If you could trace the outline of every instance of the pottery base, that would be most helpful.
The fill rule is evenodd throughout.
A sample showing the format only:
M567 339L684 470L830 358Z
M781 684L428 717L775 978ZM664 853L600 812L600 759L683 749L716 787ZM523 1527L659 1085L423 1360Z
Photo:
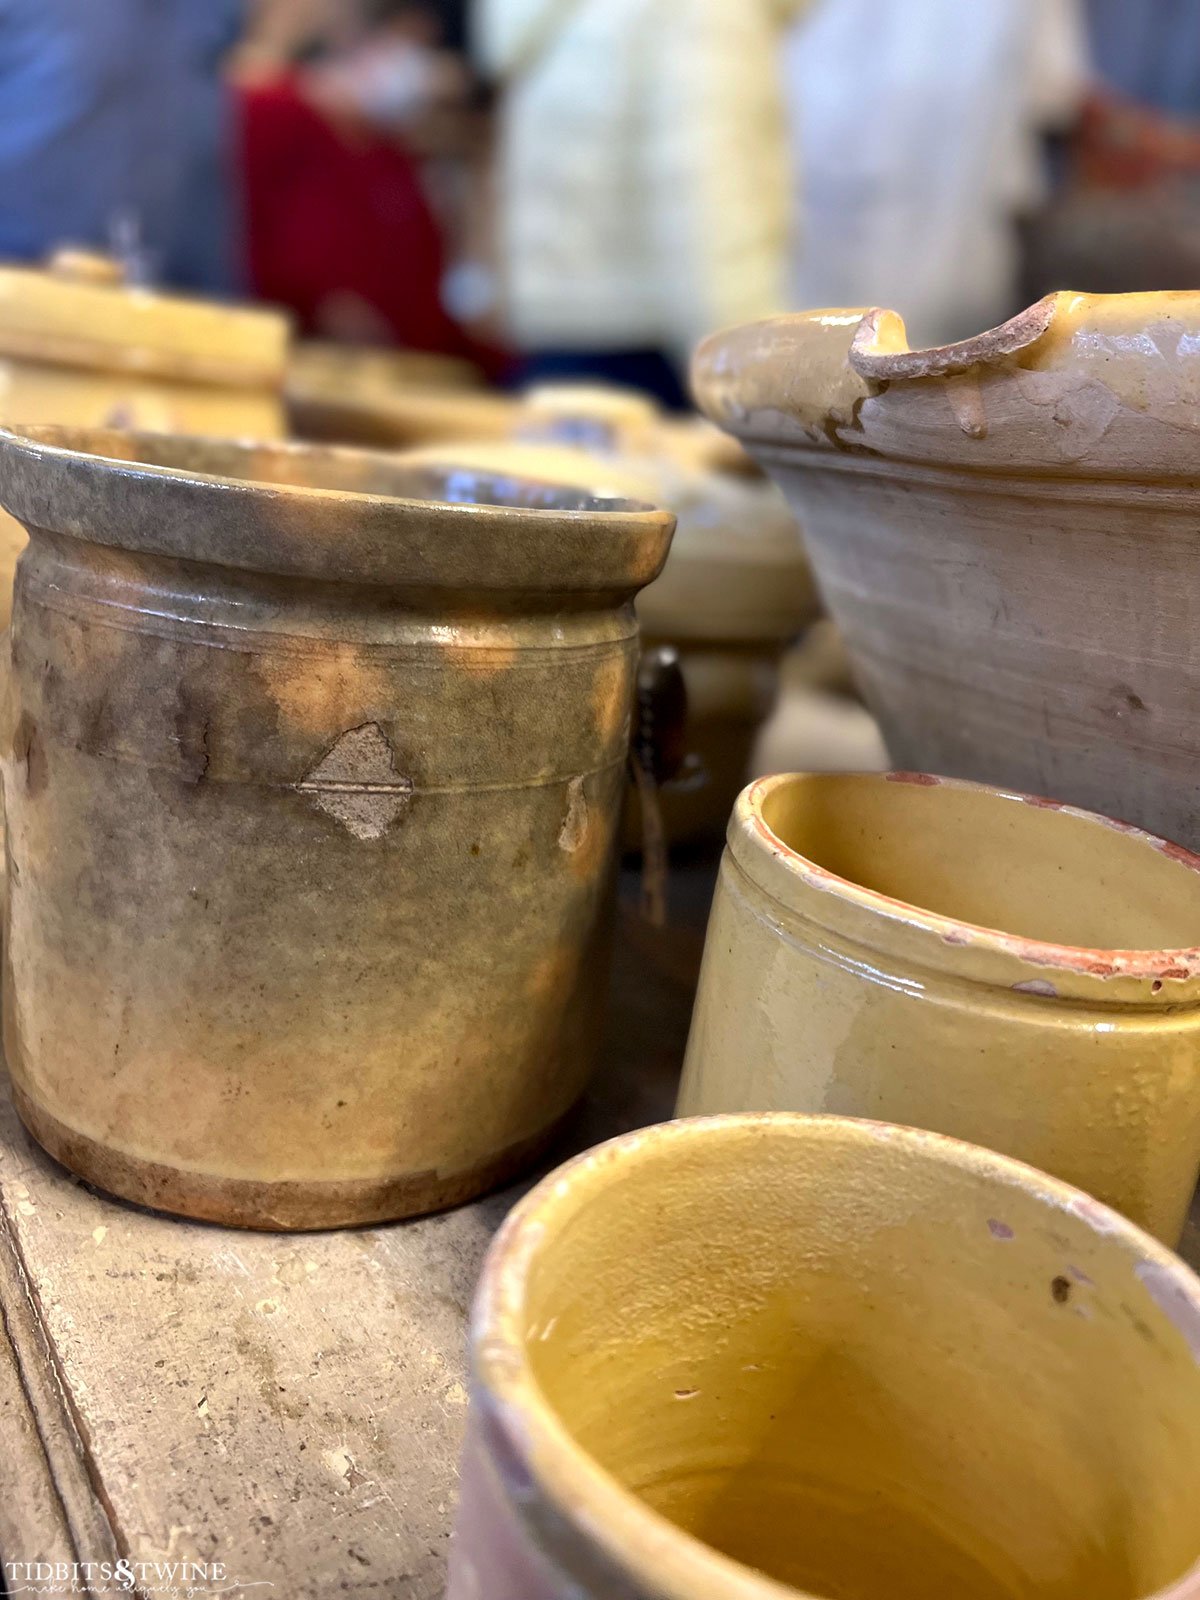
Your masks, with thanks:
M28 1133L56 1160L90 1184L121 1199L188 1218L235 1227L269 1231L323 1230L399 1220L451 1208L514 1180L546 1150L565 1121L568 1112L531 1137L514 1144L472 1168L446 1176L429 1170L370 1180L311 1181L303 1180L264 1181L221 1177L172 1167L116 1151L70 1128L31 1101L14 1082L12 1100Z

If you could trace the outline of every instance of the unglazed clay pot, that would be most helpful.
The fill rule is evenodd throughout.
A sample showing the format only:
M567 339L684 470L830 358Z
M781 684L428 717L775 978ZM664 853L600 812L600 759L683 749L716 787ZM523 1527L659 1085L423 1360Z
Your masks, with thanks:
M328 1226L419 1212L462 1200L514 1173L541 1148L586 1083L596 1039L638 639L632 597L663 565L673 521L664 511L460 471L435 474L359 453L43 429L0 436L0 500L32 533L18 570L2 759L11 888L5 931L5 1041L20 1114L44 1147L86 1178L126 1198L195 1216L268 1227Z
M1200 859L1136 829L1053 803L955 781L893 773L764 777L742 793L731 821L709 928L678 1106L679 1114L749 1110L825 1111L888 1120L950 1134L1016 1156L1094 1194L1171 1244L1179 1238L1200 1164Z
M1200 293L1117 296L1052 295L991 333L946 348L910 351L898 316L882 310L821 311L748 326L710 339L698 352L693 378L701 406L739 439L784 488L802 522L823 597L844 632L861 685L896 763L1045 793L1116 815L1200 849L1200 665L1193 597L1200 582L1198 447L1200 440Z
M632 1133L579 1157L542 1182L511 1214L489 1252L470 1325L474 1386L447 1600L1011 1600L1193 1600L1200 1596L1200 1282L1161 1246L1085 1195L1018 1163L938 1136L858 1120L780 1115L695 1119Z
M585 484L596 494L629 496L668 507L677 516L677 531L666 568L639 598L637 608L645 643L676 647L688 697L687 738L691 760L684 775L661 786L658 797L669 838L674 843L722 836L732 804L746 779L755 737L774 706L778 690L778 661L784 648L817 613L816 594L796 523L775 487L746 477L700 469L655 432L657 412L618 393L605 404L603 391L565 386L535 392L530 404L547 426L551 438L517 443L480 440L422 448L404 459L435 465L452 458L486 471L514 473L547 482ZM622 441L637 440L646 453L627 451ZM627 842L635 847L641 834L631 826ZM562 444L559 430L576 443Z
M127 285L115 260L85 252L63 249L52 258L46 270L0 264L0 420L12 423L48 423L277 438L285 428L281 392L289 328L287 318L272 311L182 298ZM0 627L8 625L13 571L26 537L17 523L0 515Z

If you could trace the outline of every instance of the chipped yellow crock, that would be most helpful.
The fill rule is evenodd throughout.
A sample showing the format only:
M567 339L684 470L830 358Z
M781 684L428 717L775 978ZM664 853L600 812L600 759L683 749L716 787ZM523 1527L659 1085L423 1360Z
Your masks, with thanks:
M680 1113L755 1110L835 1112L925 1127L1004 1151L1091 1191L1170 1243L1178 1238L1200 1167L1200 863L1186 851L1126 825L1055 803L957 781L894 773L775 776L750 785L735 807L711 919L679 1102Z
M472 1405L448 1600L799 1600L1195 1600L1200 1593L1200 1282L1162 1247L1086 1196L1013 1161L939 1136L849 1119L778 1114L694 1119L632 1133L579 1157L543 1181L513 1212L490 1250L472 1315Z

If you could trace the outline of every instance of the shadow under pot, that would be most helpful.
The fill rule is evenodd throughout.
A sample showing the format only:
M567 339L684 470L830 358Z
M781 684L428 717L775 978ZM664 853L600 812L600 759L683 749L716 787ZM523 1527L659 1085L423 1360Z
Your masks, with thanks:
M450 1600L937 1600L1190 1600L1200 1598L1200 1282L1164 1248L1088 1197L1016 1162L936 1135L849 1119L779 1115L693 1119L633 1133L578 1158L542 1182L513 1212L490 1249L471 1321L471 1408L448 1590Z
M513 1175L538 1153L585 1086L604 992L615 855L638 646L632 595L662 567L673 519L646 506L454 470L420 471L360 452L44 429L0 436L0 499L31 533L18 569L2 762L11 888L5 925L4 1035L19 1113L56 1158L113 1194L187 1215L258 1227L324 1227L407 1215L456 1203Z
M744 790L733 813L711 916L678 1105L680 1114L749 1110L833 1112L928 1128L1004 1152L1080 1186L1171 1244L1179 1238L1200 1167L1200 950L1191 947L1200 926L1200 858L1137 829L1051 802L926 775L886 774L775 776Z

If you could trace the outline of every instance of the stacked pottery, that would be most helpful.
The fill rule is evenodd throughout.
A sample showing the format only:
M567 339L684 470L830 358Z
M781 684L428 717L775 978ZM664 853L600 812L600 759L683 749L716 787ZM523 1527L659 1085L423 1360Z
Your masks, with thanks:
M566 382L538 384L515 396L482 389L478 372L467 363L421 353L309 343L298 344L287 366L286 395L291 426L297 436L315 441L399 448L460 441L542 439L581 443L617 440L621 449L639 455L667 450L674 458L697 468L755 477L758 471L738 443L702 417L667 417L656 402L637 391L613 385Z
M695 1119L633 1133L580 1157L543 1182L507 1219L485 1265L471 1323L472 1399L447 1600L875 1600L1196 1600L1200 1593L1200 1282L1156 1242L1087 1196L1014 1161L933 1135L858 1120L780 1115Z
M117 263L102 256L64 249L43 270L0 265L0 419L21 423L52 423L270 438L281 436L285 428L281 394L289 329L287 319L273 312L166 295L126 284ZM18 524L0 516L0 625L7 625L14 565L26 538Z
M635 414L631 400L572 391L533 397L526 443L461 442L408 454L404 459L438 464L452 458L486 470L515 473L549 482L587 484L595 493L631 496L669 507L677 519L677 532L664 573L639 597L638 612L645 644L677 648L687 696L688 765L658 791L668 836L673 842L722 837L731 805L746 778L754 739L777 700L779 655L816 612L816 596L796 525L777 491L753 477L698 469L694 457L676 454L673 435L656 433L653 412ZM622 446L626 440L637 442L642 454ZM636 842L640 831L632 826L629 842Z
M510 398L483 390L479 371L466 362L430 354L311 342L298 343L286 367L285 394L291 430L301 439L376 447L402 447L464 436L506 437L512 428L515 405Z
M1200 434L1200 294L1054 295L989 333L946 348L909 351L898 316L879 310L823 311L752 325L716 336L700 348L693 372L698 401L779 481L800 518L823 598L844 633L860 683L896 764L1043 793L1127 819L1186 845L1200 848L1200 666L1194 598L1200 578L1196 452Z
M0 433L0 501L31 533L18 569L11 639L11 681L0 742L11 889L5 924L4 1038L19 1113L55 1157L114 1194L192 1216L276 1228L329 1226L411 1214L460 1201L519 1171L546 1143L585 1085L597 1044L638 639L632 598L663 566L673 519L646 506L459 470L436 472L357 452L68 430Z

